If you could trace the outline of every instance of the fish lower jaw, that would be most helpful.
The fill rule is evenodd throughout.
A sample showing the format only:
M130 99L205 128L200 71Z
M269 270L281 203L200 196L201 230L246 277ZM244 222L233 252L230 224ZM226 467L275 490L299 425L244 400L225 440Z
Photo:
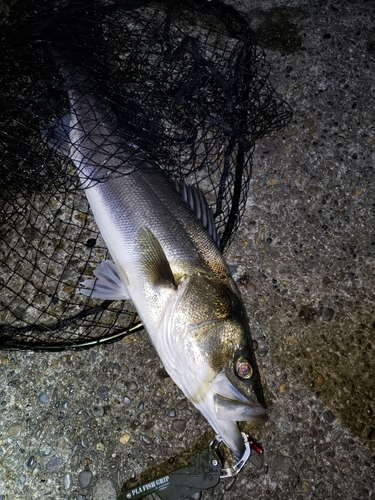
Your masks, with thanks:
M258 404L254 404L246 398L232 385L223 372L219 372L213 379L209 387L205 387L205 397L197 401L191 398L192 403L203 415L223 442L236 457L240 459L245 451L245 444L238 423L244 421L256 421L265 422L269 419L263 406Z
M213 406L211 411L207 411L207 408L204 408L202 404L195 404L196 408L201 412L213 429L215 433L220 439L237 458L242 457L245 451L245 444L239 427L237 421L223 420L219 420L216 415Z

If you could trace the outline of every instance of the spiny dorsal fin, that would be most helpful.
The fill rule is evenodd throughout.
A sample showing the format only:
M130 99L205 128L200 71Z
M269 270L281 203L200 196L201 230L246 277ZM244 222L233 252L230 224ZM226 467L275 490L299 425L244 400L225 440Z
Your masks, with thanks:
M186 184L175 179L173 181L175 189L180 195L183 200L189 207L200 221L219 249L220 249L220 237L217 232L213 214L201 189L195 186Z

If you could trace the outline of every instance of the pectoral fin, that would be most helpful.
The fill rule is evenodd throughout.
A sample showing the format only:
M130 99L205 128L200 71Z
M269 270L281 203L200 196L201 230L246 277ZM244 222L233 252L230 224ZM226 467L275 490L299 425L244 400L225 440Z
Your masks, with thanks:
M80 288L80 293L96 298L107 300L128 300L130 299L126 284L120 274L117 268L113 262L109 260L106 260L100 264L94 272L94 275L98 278L95 280L85 280L80 284L88 288Z
M147 277L147 281L154 286L170 286L174 288L176 287L174 277L168 260L158 240L149 228L142 228L139 232L136 238L138 246L141 266Z

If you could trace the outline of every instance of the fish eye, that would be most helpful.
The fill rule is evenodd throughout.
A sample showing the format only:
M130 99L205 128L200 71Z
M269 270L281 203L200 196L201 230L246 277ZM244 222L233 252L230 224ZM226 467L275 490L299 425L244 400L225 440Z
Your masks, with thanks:
M241 357L236 361L235 368L236 372L239 377L243 379L248 379L252 377L253 373L253 369L252 365L248 359L243 357Z

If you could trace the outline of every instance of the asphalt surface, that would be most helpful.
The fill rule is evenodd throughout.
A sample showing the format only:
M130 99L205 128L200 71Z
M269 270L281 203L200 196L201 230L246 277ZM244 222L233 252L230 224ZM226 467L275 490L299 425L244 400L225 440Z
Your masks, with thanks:
M374 3L369 1L257 1L232 3L249 15L272 68L271 80L280 95L294 108L293 120L287 128L262 140L256 147L250 194L242 224L226 258L236 269L236 276L248 310L269 407L270 421L264 425L245 425L245 429L263 447L264 454L246 465L235 480L226 479L202 494L202 499L375 499L375 361L374 232L375 188L373 171L375 135L375 66ZM60 353L0 352L0 499L115 500L124 482L142 473L163 472L177 467L179 454L190 458L214 436L208 425L167 376L145 332L140 332L118 343L85 351Z

